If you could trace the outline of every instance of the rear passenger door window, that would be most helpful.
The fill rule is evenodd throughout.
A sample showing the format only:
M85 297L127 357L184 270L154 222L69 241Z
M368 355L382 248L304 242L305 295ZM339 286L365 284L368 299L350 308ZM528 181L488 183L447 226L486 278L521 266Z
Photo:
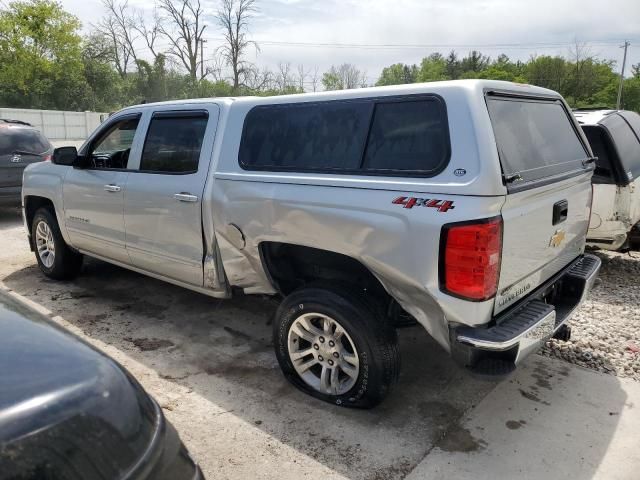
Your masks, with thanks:
M140 171L150 173L181 174L197 173L200 154L208 117L207 111L201 112L161 112L154 114L150 122L141 158Z

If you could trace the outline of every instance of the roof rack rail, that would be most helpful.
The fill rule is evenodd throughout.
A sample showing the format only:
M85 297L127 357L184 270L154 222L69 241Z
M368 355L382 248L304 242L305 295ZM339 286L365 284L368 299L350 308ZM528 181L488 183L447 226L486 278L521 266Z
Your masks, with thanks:
M0 118L0 122L23 125L27 126L31 126L33 125L29 123L21 120L9 119Z

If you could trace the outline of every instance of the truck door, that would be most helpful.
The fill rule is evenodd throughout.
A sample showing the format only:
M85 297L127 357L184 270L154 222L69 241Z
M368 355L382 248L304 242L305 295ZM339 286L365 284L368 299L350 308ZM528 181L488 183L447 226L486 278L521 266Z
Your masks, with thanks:
M198 105L196 109L176 110L176 106L155 108L149 116L139 169L130 173L124 198L124 217L126 232L126 247L134 266L178 281L198 286L203 286L203 261L205 253L202 226L202 197L211 159L220 108L215 105Z
M109 121L94 137L81 153L83 164L78 168L71 168L64 179L63 196L65 223L72 245L76 248L124 263L130 263L125 247L125 237L123 211L123 199L129 168L136 163L139 156L139 132L140 113L118 116Z

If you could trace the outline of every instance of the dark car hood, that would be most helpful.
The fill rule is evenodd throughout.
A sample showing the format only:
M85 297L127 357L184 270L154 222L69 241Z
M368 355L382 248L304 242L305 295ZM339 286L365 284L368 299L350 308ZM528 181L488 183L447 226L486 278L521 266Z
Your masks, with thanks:
M30 478L29 473L36 476L54 464L80 464L81 468L69 465L68 475L59 475L63 470L55 470L57 478L119 478L132 467L148 447L154 436L158 423L157 406L134 380L114 361L73 335L58 327L46 318L0 291L0 462L3 466L0 478Z

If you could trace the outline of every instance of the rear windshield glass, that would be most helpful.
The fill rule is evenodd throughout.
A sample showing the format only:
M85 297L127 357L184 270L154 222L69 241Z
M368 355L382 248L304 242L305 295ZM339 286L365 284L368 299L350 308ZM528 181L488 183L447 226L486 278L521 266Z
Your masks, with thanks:
M588 155L578 136L564 107L559 101L541 101L492 96L487 98L487 103L505 179L518 174L522 179L516 183L532 181L582 168L582 162Z
M619 114L613 114L606 117L602 122L609 132L612 138L620 159L625 174L630 181L640 176L640 143L634 132L627 122Z
M11 154L16 151L20 151L24 153L28 152L38 154L44 153L52 148L50 143L43 134L36 130L31 128L17 127L4 127L0 129L0 155Z

